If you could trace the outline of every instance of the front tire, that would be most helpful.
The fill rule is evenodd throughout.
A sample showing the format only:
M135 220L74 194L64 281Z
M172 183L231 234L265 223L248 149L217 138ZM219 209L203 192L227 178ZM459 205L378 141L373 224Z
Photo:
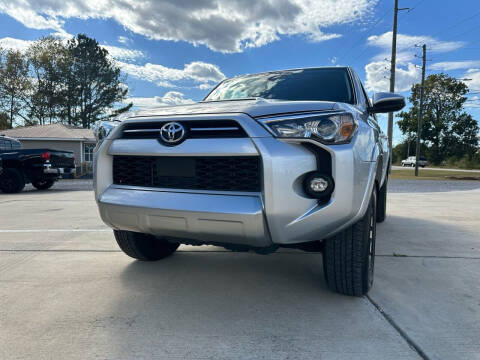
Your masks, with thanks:
M127 231L114 230L114 236L119 246L124 253L133 258L143 261L156 261L167 257L175 252L180 245L176 243L171 243L163 239L154 237L153 235L146 234Z
M36 189L41 190L46 190L52 187L55 182L55 180L35 180L37 181L32 181L32 184Z
M384 181L384 183L378 192L377 206L377 210L376 217L377 223L381 223L386 219L387 199L387 192L388 176Z
M331 238L325 240L325 247L323 253L323 259L324 273L327 285L330 290L342 294L353 296L361 296L367 293L371 287L373 283L375 252L376 226L376 219L377 197L376 191L374 188L368 208L365 214L358 222Z
M20 170L13 168L5 168L0 176L0 190L5 193L17 193L22 191L25 186L25 179L22 172Z

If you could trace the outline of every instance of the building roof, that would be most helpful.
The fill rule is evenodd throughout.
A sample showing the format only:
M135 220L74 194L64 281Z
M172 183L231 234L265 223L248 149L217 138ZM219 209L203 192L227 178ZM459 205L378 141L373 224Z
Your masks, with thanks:
M95 141L94 133L92 129L85 129L58 123L55 124L24 127L19 127L7 130L0 130L0 135L4 135L10 137L22 140L34 139L57 140L82 140Z

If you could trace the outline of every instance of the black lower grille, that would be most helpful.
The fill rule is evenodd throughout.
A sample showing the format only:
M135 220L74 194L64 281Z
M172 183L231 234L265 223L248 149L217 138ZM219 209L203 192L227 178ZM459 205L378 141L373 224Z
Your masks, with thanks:
M113 180L115 184L122 185L149 187L203 190L236 191L256 192L261 190L261 173L260 158L256 156L242 157L170 157L114 156L113 163Z

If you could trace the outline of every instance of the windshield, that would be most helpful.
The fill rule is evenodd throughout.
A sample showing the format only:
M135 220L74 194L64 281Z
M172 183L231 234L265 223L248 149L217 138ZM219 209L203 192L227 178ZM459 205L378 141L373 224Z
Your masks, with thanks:
M215 101L254 98L274 99L296 101L324 101L341 102L353 104L354 100L349 74L345 68L316 68L312 69L305 69L271 72L237 77L226 80L216 87L203 101Z

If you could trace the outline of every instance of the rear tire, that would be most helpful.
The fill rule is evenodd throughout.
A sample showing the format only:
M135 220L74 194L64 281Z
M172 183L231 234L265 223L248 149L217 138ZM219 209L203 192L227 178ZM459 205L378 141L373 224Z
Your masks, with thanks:
M376 205L377 200L376 189L372 194L368 208L364 216L358 222L331 238L325 240L325 246L323 254L323 259L324 273L327 285L330 290L342 294L353 296L361 296L367 293L371 287L373 283L375 252L376 226Z
M20 170L13 168L5 168L0 176L0 190L5 193L17 193L22 191L25 186L25 179L22 172Z
M167 257L176 251L180 244L175 243L171 243L163 239L154 237L153 235L146 234L127 231L114 230L114 236L119 246L124 253L133 258L143 261L156 261Z
M42 180L32 181L32 185L39 190L46 190L52 187L55 182L55 180L51 180L50 179L46 180Z
M384 183L378 192L377 206L377 210L376 217L377 223L381 223L382 222L386 219L387 199L387 192L388 177L387 177L384 182Z

